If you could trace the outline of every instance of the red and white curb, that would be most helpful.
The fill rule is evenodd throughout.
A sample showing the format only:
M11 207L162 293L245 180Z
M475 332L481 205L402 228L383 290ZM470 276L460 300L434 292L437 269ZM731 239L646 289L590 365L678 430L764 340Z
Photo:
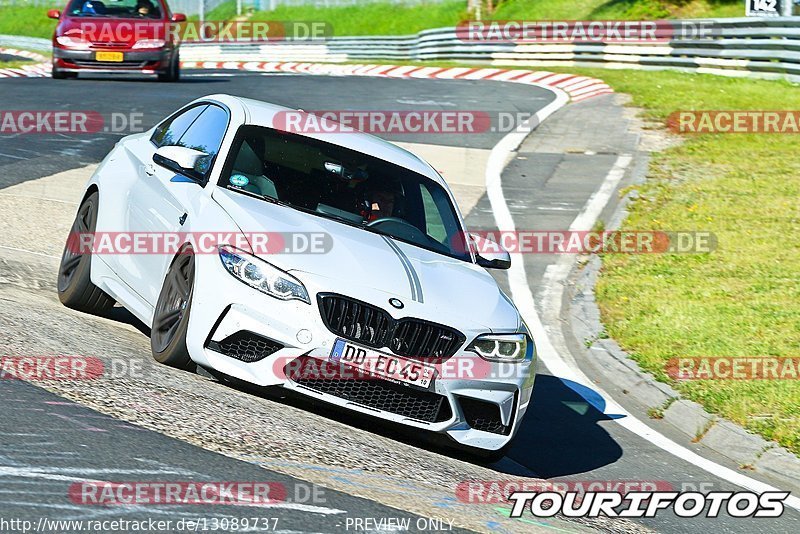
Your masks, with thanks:
M0 54L9 55L42 62L49 59L45 56L35 52L10 48L0 47Z
M545 71L535 71L514 69L453 67L449 68L414 66L406 66L363 64L338 64L283 62L181 62L182 67L190 69L216 69L243 70L257 72L279 72L334 76L361 76L399 78L488 80L551 87L565 92L573 103L603 94L612 93L613 89L601 80L591 77ZM13 68L0 69L0 78L11 77L41 77L50 75L51 66L46 57L37 53L0 47L0 54L7 54L36 60L40 63Z
M0 78L15 77L40 77L49 75L51 71L51 66L47 57L43 55L33 52L11 48L0 47L0 54L13 56L36 61L40 63L13 68L0 68Z
M399 78L489 80L551 87L565 91L572 102L576 102L602 94L612 93L613 89L601 80L590 77L544 71L536 71L513 69L453 67L449 68L363 64L339 64L282 62L182 62L183 68L244 70L258 72L279 72L334 76L365 76Z

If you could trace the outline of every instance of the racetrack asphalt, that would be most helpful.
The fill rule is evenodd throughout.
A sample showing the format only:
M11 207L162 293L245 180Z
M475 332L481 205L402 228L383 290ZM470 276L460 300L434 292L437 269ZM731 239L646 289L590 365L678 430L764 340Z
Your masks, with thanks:
M528 477L580 481L666 481L675 486L704 483L726 490L730 485L676 459L615 425L591 400L591 392L579 390L543 370L536 383L533 406L508 457L493 465L478 465L399 431L337 414L299 400L237 391L201 376L188 375L154 365L149 359L146 329L123 312L104 319L86 317L60 307L51 290L55 259L6 251L1 255L0 303L9 354L87 354L122 357L143 362L144 378L102 381L97 387L80 384L47 384L47 388L119 419L110 419L72 403L62 405L47 391L19 382L0 381L0 399L41 407L43 411L8 410L3 418L5 449L33 451L31 438L52 443L25 458L3 457L3 466L35 470L42 467L70 468L85 444L92 450L87 462L77 466L121 470L114 480L150 461L151 478L190 476L247 480L261 474L261 478L294 476L326 486L330 507L346 511L344 516L276 511L286 528L304 531L337 531L335 522L348 515L383 517L409 513L454 518L476 530L526 530L538 526L505 520L491 507L470 507L454 502L452 489L460 480ZM532 113L553 100L552 92L538 88L481 82L238 74L217 73L194 74L181 84L158 84L148 81L17 79L2 80L6 109L39 109L139 113L146 128L191 99L219 91L305 109L453 109ZM564 230L600 183L620 151L636 151L636 141L621 119L604 115L613 105L593 100L569 106L543 125L521 148L504 175L504 190L518 228ZM100 161L120 135L107 133L91 135L24 135L0 137L0 189ZM714 531L751 532L748 520L684 520L666 514L637 524L626 522L542 522L538 527L627 531L693 532L700 528ZM48 507L63 500L63 487L53 490L52 481L34 477L28 494L14 492L4 476L0 484L13 498L0 499L4 515L62 516ZM464 135L386 136L389 140L490 150L502 136L501 132ZM494 224L484 196L466 218L471 228L492 229ZM552 256L534 255L526 258L531 287L535 290ZM788 511L782 520L762 523L772 532L797 532L798 515ZM102 439L82 430L75 421L96 419L106 426ZM15 214L35 226L36 212ZM270 436L256 435L259 423L270 429ZM409 486L397 490L400 479ZM86 417L70 417L71 410Z

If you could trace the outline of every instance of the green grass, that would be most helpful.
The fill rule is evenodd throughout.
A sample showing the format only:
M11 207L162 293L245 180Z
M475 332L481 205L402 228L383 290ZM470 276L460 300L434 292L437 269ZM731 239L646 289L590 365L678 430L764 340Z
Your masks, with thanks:
M684 143L653 156L646 185L637 187L641 196L633 204L623 228L631 230L705 230L715 232L720 244L716 252L699 255L608 255L603 258L603 270L597 286L597 297L607 331L645 368L665 381L664 366L669 358L688 356L800 356L800 242L795 238L800 228L800 136L772 134L708 134L684 137ZM734 79L681 73L593 70L583 72L602 78L618 91L632 94L634 105L644 107L649 118L662 121L674 110L701 109L800 109L800 88L783 82ZM710 410L774 440L800 455L800 381L699 381L674 384L680 392Z
M16 68L33 64L29 61L0 61L0 69L11 68Z
M458 0L446 2L426 4L415 6L405 6L383 3L325 8L315 8L311 6L280 6L274 11L255 12L250 20L311 21L324 21L331 24L334 36L369 35L394 35L413 34L425 29L452 26L466 17L466 2Z
M331 24L335 35L341 36L356 35L391 35L412 34L424 29L452 26L470 18L466 11L466 2L462 0L406 7L379 3L361 6L318 8L303 6L292 7L280 6L277 10L252 13L251 20L274 20L325 21ZM506 20L513 19L540 20L555 20L642 19L744 16L744 5L738 0L577 0L567 2L560 0L508 0L500 3L495 12L490 16L484 15L484 19Z
M0 34L21 35L46 38L51 38L56 25L56 21L47 17L46 14L49 8L45 7L25 6L16 6L14 7L0 7Z
M507 19L602 20L600 19L620 20L707 17L721 17L744 16L744 4L738 0L675 0L669 1L653 0L574 0L567 2L560 0L507 0L500 3L492 18L499 20Z

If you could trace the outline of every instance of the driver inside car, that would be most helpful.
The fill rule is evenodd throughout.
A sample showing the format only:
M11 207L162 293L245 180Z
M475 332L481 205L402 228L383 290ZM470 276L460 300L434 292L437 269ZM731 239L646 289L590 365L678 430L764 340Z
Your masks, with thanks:
M393 216L394 211L395 195L393 191L374 191L370 196L370 214L368 218L371 221L381 218Z
M366 218L369 223L382 218L391 217L397 217L402 199L402 187L400 183L390 183L387 188L373 189L367 192L367 202L369 209Z
M138 0L136 8L137 14L141 17L150 17L155 18L161 15L158 11L149 0Z

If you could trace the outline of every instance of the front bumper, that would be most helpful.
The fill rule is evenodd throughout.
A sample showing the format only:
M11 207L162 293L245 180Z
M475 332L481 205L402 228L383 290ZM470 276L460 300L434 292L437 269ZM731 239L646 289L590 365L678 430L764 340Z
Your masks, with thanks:
M490 363L463 348L477 336L487 332L482 325L455 325L467 339L427 389L375 379L326 379L311 380L295 377L285 371L285 366L298 358L313 359L318 366L333 365L328 360L337 336L324 325L315 295L331 289L325 280L302 273L293 272L306 286L313 304L296 301L281 301L250 288L229 274L215 255L197 255L196 278L187 339L189 353L195 362L247 382L262 386L278 385L309 397L350 410L407 426L444 434L461 445L491 450L500 449L512 439L528 406L533 386L533 358L517 364ZM231 341L258 345L269 354L261 358L241 358L230 353ZM404 316L424 318L406 308ZM384 298L371 298L371 302L386 302ZM346 289L337 288L339 293L349 294ZM381 352L392 354L388 348L380 348Z
M128 73L135 74L154 74L168 70L176 49L169 48L152 50L115 49L111 50L78 50L53 47L53 67L64 72ZM98 61L95 58L97 52L105 51L123 52L123 62Z

